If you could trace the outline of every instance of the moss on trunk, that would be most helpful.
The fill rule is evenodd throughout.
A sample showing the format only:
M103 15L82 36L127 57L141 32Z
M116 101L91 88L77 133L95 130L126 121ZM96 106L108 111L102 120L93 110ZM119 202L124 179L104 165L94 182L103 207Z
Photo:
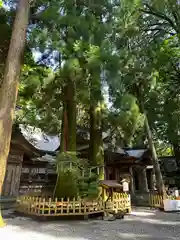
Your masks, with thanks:
M67 115L67 111L66 102L64 102L63 105L63 114L62 118L61 133L60 149L61 154L62 152L66 152L67 150L67 143L68 139L67 138L68 130Z
M71 81L70 80L67 86L67 92L68 96L67 103L67 109L68 127L68 144L67 150L70 151L75 152L76 150L76 94L75 83Z
M72 152L70 151L75 152L76 150L76 94L75 83L69 80L63 91L64 91L63 106L63 115L61 131L61 141L60 152L65 152L67 151Z
M67 84L64 89L63 116L61 129L62 129L61 137L61 141L60 152L76 152L76 94L75 83L69 80ZM61 196L62 198L62 194L60 193L61 189L61 185L62 177L61 169L58 169L57 178L56 184L54 192L54 196Z
M90 162L92 165L96 165L96 145L94 144L96 140L96 131L95 116L95 109L93 105L90 105L90 138L89 153L89 158Z
M102 102L100 78L96 77L92 79L91 80L90 99L90 136L89 155L90 163L93 165L104 165L104 151L102 135L102 111L101 102ZM104 179L104 171L102 167L99 175L99 179Z

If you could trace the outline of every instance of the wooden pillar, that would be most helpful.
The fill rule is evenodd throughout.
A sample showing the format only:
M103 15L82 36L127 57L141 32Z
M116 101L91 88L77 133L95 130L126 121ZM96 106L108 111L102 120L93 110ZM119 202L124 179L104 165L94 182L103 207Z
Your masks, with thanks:
M22 161L18 163L20 164L16 164L16 167L14 169L14 178L11 180L13 181L11 193L12 196L17 196L19 195L20 183L21 176L22 166L22 162Z
M131 194L134 194L135 192L135 186L134 179L133 168L131 167L129 168L130 178L130 190Z
M140 171L141 175L140 173L141 177L139 178L141 178L140 187L141 191L146 192L148 192L148 183L147 179L146 168L144 167L140 169L142 170Z
M149 175L149 188L150 190L154 190L155 188L155 177L153 169L151 169Z
M22 168L23 155L21 154L9 154L7 166L6 175L3 188L3 195L8 196L17 196L19 195L20 181L21 174Z

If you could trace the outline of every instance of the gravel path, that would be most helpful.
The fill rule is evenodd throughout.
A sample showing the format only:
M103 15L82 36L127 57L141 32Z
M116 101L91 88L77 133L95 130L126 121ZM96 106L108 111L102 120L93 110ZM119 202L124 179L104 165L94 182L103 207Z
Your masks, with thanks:
M7 226L0 230L0 239L9 240L7 239L18 240L56 240L57 238L60 240L86 240L90 239L95 240L131 240L135 239L152 240L180 240L180 213L165 213L151 210L143 209L135 209L130 216L126 216L124 220L118 220L110 222L108 221L95 220L79 221L62 221L42 222L34 221L29 218L20 217L10 218L6 218Z

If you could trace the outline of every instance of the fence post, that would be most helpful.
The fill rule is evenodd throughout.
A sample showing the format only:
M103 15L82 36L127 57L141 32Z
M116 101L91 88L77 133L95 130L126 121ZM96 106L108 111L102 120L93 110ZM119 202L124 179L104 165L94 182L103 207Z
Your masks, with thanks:
M61 198L61 214L63 214L63 200L65 199Z
M73 210L73 214L75 214L76 206L76 200L77 199L73 198L72 206Z
M56 197L55 199L55 207L54 212L56 216L57 213L57 203L58 199Z
M68 215L69 213L69 208L70 200L71 199L67 198L67 204L66 209Z
M43 199L42 210L41 207L41 203L40 206L40 212L41 214L41 210L43 215L44 213L45 205L45 201L46 201L44 197Z

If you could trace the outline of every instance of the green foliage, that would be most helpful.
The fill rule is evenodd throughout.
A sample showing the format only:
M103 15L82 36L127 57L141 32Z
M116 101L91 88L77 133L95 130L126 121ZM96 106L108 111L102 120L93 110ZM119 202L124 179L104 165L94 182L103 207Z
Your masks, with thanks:
M99 188L97 175L95 173L94 175L92 174L91 176L83 177L79 178L79 194L81 198L92 200L97 198L99 194Z
M60 154L59 154L57 158L57 172L58 174L55 192L55 196L59 198L62 197L66 199L68 198L72 199L74 197L80 197L84 199L94 199L98 197L99 192L97 175L92 173L91 176L89 172L89 167L86 160L82 159L79 159L76 155L76 153L70 152L65 152ZM83 177L82 175L82 170L84 173Z
M56 187L55 196L59 198L65 198L63 199L67 200L67 198L73 199L73 198L78 196L78 192L77 175L75 171L73 170L68 170L64 171L60 171L58 174L58 177Z
M73 99L76 110L76 122L82 126L89 128L93 124L90 120L89 109L90 104L94 109L99 109L96 118L96 132L100 133L99 128L103 131L111 131L111 137L117 144L129 146L146 144L146 135L144 129L144 118L139 101L143 102L155 140L160 140L165 145L180 143L179 130L180 105L179 100L179 58L180 54L179 41L180 25L179 4L177 0L149 1L132 0L114 1L102 0L95 4L84 0L75 3L72 1L46 0L42 1L36 1L31 9L31 16L27 41L28 50L26 51L25 64L22 72L18 103L21 108L17 113L16 121L40 127L48 133L60 135L63 118L63 107L68 95L64 90L68 83L73 83L75 91ZM3 32L0 42L0 49L2 50L11 30L7 20L12 19L13 13L3 10L0 15ZM109 93L109 101L113 107L109 109L104 105L103 88L107 82ZM29 48L42 53L37 65L33 60ZM3 51L2 62L6 57L7 51ZM102 146L102 141L94 140Z

